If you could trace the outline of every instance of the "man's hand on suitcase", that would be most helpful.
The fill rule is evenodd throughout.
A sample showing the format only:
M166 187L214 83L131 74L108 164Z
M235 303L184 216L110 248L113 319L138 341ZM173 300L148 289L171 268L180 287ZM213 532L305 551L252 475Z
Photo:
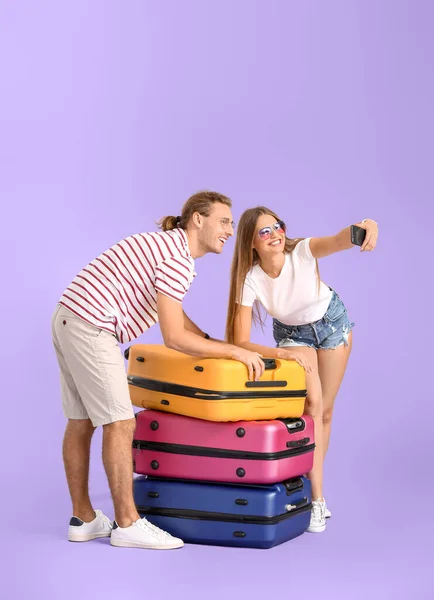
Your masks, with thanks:
M262 355L256 352L254 352L241 348L237 348L232 354L231 358L239 361L246 365L248 369L249 380L259 380L264 372L265 368L265 364L261 357Z

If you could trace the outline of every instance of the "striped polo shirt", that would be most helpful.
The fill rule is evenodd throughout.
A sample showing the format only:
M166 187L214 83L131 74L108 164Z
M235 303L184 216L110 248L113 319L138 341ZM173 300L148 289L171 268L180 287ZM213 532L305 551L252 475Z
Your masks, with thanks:
M120 343L130 342L143 333L158 321L156 297L158 291L181 303L195 276L194 261L189 250L187 236L184 230L179 228L169 231L136 234L123 239L96 258L80 271L62 295L58 302L89 323L112 333Z

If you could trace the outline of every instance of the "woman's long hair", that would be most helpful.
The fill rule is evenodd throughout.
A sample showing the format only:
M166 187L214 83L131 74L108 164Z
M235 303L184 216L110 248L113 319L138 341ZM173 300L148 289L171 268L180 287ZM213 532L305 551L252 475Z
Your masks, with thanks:
M247 210L242 214L238 225L234 251L231 268L228 308L226 327L226 339L228 343L234 343L234 324L237 312L241 303L244 284L247 275L253 266L259 263L259 256L256 250L252 247L258 218L262 215L270 215L278 221L281 219L273 211L264 206L259 206ZM293 239L286 237L284 249L285 254L291 253L299 242L305 238L299 238ZM260 323L262 327L264 323L258 308L255 302L253 309L253 320ZM319 279L318 262L317 264L318 277Z

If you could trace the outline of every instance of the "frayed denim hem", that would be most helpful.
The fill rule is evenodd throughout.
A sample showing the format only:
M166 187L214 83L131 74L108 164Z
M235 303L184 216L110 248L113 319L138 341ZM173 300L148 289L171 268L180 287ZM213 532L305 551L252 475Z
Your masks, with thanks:
M278 343L275 347L282 348L288 348L307 347L312 348L316 350L333 350L337 348L342 345L348 347L349 343L349 335L351 331L356 324L352 322L347 324L342 325L342 336L337 343L330 345L319 345L313 342L301 341L290 338L285 338ZM332 325L332 332L329 337L324 340L325 342L336 333L337 329Z
M344 325L342 328L342 338L340 342L332 346L321 346L321 345L316 348L319 350L334 350L344 344L347 348L349 344L349 335L351 331L355 325L355 323L349 323L349 325Z

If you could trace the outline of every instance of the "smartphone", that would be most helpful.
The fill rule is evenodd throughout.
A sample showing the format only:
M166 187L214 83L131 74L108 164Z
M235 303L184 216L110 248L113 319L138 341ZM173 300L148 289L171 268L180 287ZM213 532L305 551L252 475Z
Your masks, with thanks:
M352 244L360 246L362 246L366 236L366 230L362 228L352 224L351 229L351 238Z

